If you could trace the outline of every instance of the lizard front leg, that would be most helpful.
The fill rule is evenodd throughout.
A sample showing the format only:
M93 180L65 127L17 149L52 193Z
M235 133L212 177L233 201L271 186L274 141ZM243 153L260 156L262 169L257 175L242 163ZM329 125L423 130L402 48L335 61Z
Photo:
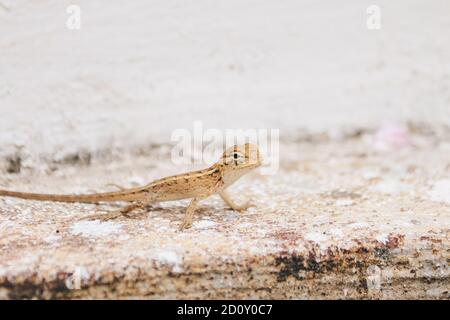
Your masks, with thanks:
M192 226L193 216L198 203L201 200L198 198L193 198L190 203L186 210L186 212L181 225L180 227L180 231L184 229L190 228Z
M234 202L225 191L226 190L222 190L218 191L218 193L220 196L228 206L230 206L233 210L238 211L243 211L249 208L250 207L254 206L252 203L248 202L242 205L238 205L235 203Z

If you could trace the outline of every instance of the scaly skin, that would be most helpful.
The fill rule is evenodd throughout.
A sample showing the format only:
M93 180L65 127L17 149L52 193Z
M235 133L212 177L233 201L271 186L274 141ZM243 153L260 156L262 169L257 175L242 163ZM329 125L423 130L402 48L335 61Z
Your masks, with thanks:
M135 209L142 208L151 203L184 199L192 199L186 211L185 216L181 225L181 229L189 228L192 224L194 212L199 201L217 193L234 210L241 211L246 209L251 205L247 203L241 206L235 204L224 190L246 173L261 165L261 157L257 146L250 144L239 146L235 145L224 152L222 157L217 163L206 169L181 174L160 179L141 187L126 189L115 192L100 193L81 195L66 195L48 194L28 193L0 190L0 196L5 196L31 200L66 202L80 202L89 203L123 201L131 202L131 204L117 211L106 214L89 216L88 218L108 220L127 214Z

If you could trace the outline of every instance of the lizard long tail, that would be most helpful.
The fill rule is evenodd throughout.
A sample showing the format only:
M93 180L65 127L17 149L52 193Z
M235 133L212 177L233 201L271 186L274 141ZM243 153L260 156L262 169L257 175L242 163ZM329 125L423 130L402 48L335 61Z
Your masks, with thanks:
M72 195L45 194L33 193L28 193L4 190L0 190L0 196L4 196L24 199L31 200L45 201L68 202L74 202L95 203L105 201L105 202L118 201L131 201L136 200L142 197L141 189L131 189L115 192L98 193L94 194Z

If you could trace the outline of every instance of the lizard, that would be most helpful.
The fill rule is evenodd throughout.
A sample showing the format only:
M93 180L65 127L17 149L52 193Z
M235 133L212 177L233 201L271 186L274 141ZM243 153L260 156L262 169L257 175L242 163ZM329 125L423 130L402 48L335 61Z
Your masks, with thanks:
M159 202L186 199L191 199L180 226L180 230L186 229L192 226L195 209L200 201L214 194L218 194L230 208L236 211L243 211L253 205L249 202L239 206L233 201L225 190L245 174L261 165L262 159L258 147L253 144L248 143L243 145L235 145L224 151L221 158L211 166L205 169L175 175L156 180L143 186L127 189L122 187L120 191L88 194L51 194L27 193L0 189L0 196L12 197L30 200L64 202L71 202L90 203L124 201L130 204L118 210L107 213L88 216L91 220L95 219L108 220L124 216L137 209L144 209L147 205Z

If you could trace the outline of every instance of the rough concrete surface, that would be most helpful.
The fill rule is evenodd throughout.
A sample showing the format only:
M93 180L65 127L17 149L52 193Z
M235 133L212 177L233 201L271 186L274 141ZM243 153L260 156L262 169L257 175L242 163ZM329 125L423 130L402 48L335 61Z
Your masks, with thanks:
M322 138L282 143L281 152L292 156L283 158L279 174L271 176L249 175L230 189L237 201L252 199L256 206L243 213L231 212L217 196L205 200L198 212L192 229L180 232L178 227L187 203L183 201L155 205L131 217L107 222L78 220L100 209L95 205L63 204L6 199L0 199L0 298L327 298L401 298L448 299L450 286L449 255L450 207L450 143L431 136L411 135L408 146L388 150L374 149L375 134L359 133L354 136L337 139ZM94 159L89 166L64 165L45 175L26 173L2 175L0 185L11 189L47 192L88 192L94 190L111 190L106 185L112 182L127 186L148 181L181 170L171 164L162 150L157 157L143 153L135 157L120 157L106 162ZM103 209L112 210L114 206L104 204Z
M0 198L0 298L398 298L449 299L450 153L450 1L442 0L317 1L313 0L260 1L246 0L210 1L149 0L120 1L0 0L0 188L33 192L78 193L112 190L111 182L128 187L194 168L176 165L170 160L171 135L177 127L192 130L195 119L201 121L205 129L280 129L280 168L276 175L264 176L254 172L229 190L238 203L250 199L257 205L241 214L229 210L217 196L203 201L192 229L180 233L178 229L187 201L157 204L130 218L107 222L79 220L98 210L116 210L116 205L61 204ZM381 30L367 29L367 8L375 3L381 10ZM81 29L67 29L67 6L74 4L81 8Z

